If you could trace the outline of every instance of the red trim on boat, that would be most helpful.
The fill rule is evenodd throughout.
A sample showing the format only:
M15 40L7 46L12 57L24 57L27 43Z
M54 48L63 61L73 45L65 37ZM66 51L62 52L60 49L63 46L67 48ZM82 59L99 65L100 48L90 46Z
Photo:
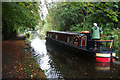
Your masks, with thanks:
M96 57L96 61L101 62L110 62L110 58L105 58L101 57L103 58L99 57ZM115 59L111 60L114 61L115 61Z

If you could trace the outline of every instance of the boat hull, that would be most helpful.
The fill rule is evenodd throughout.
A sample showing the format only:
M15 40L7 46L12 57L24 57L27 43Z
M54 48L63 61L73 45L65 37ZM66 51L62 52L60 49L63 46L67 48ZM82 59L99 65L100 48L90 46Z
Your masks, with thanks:
M110 54L110 53L105 54L107 53L102 53L103 56L101 58L101 53L97 52L98 53L95 52L84 49L85 48L82 49L73 45L60 41L56 40L52 38L46 37L46 44L47 46L51 46L55 48L55 49L59 49L65 51L67 51L71 54L77 55L78 57L83 58L87 60L91 60L99 62L110 62L111 61ZM112 61L115 61L113 58Z
M46 44L47 46L51 46L55 48L55 49L59 49L64 51L68 51L71 55L72 54L79 56L77 57L84 58L92 60L95 60L96 58L95 57L95 53L94 52L90 52L86 50L78 48L78 47L72 45L62 42L56 40L51 38L46 37Z

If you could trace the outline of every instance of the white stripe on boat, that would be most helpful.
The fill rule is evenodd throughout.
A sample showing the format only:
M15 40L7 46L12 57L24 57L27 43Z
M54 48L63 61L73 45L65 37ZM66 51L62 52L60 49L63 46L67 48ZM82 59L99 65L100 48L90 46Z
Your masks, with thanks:
M96 53L96 57L110 57L111 55L110 53ZM116 53L112 53L112 55L112 56L116 56Z

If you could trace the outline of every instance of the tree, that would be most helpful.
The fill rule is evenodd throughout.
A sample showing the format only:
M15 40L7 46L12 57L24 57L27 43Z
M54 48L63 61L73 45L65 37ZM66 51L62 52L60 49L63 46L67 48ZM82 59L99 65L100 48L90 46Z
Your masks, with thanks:
M22 30L23 33L25 29L28 28L33 28L33 30L35 26L38 25L38 24L40 20L39 11L38 12L39 8L38 6L39 4L40 3L32 2L3 2L2 5L2 34L4 39L9 39L11 37L15 37L17 33L18 28L19 29Z
M119 22L120 16L119 16L120 14L120 2L63 2L59 3L53 3L56 4L51 6L54 6L49 9L49 14L47 18L46 18L49 24L50 23L53 27L54 28L58 30L65 30L63 31L71 30L76 31L81 29L82 30L90 30L91 26L93 26L93 23L96 22L101 26L108 26L112 28L113 27L117 28L118 26L119 28L120 20Z

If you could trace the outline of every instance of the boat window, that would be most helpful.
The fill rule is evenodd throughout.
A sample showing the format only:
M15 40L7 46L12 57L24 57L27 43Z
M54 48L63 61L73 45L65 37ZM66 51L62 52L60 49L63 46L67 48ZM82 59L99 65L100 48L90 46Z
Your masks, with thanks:
M55 37L55 39L58 39L58 34L56 34Z
M67 40L68 43L72 43L72 37L68 37Z
M81 37L79 37L79 46L81 46Z
M52 37L52 34L51 32L49 37L53 38Z
M50 33L48 33L48 37L50 37Z

